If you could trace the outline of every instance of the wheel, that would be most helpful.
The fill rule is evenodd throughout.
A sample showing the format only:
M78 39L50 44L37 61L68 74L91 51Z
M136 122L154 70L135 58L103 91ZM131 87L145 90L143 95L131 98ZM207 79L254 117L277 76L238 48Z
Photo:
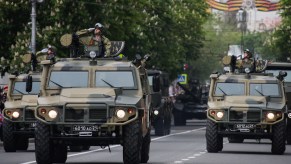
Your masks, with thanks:
M55 163L65 163L67 159L67 146L63 144L55 144L53 150L54 150L53 153L53 157L52 162Z
M141 152L141 163L147 163L149 159L150 144L151 140L150 131L151 131L149 128L149 130L145 137L143 138Z
M286 136L286 140L288 145L291 145L291 119L288 118L287 121Z
M177 126L185 126L186 124L186 119L183 112L177 111L175 111L174 114L174 125Z
M15 127L13 123L6 120L4 120L2 127L3 125L3 144L5 152L16 152L16 139L14 135L13 136L13 131Z
M46 164L51 164L52 162L51 155L52 157L53 151L52 146L50 140L50 130L49 126L45 124L38 120L36 121L35 134L35 151L36 161L37 163Z
M16 138L17 143L16 141L16 149L19 150L27 150L29 145L29 139L27 137L23 137L19 136Z
M83 150L89 150L90 148L90 146L83 146Z
M165 122L163 118L159 117L156 121L155 124L154 129L155 127L155 135L158 136L164 136L166 134L165 125L164 127Z
M67 149L66 145L62 144L53 144L50 139L51 134L50 133L50 126L38 120L37 120L36 124L35 133L35 150L36 162L42 164L61 163L65 163L65 162L67 158Z
M285 133L286 131L286 122L284 121L282 121L274 125L273 126L273 132L272 145L272 149L271 147L272 154L280 154L278 155L284 154L286 147L285 143L286 139Z
M81 152L83 150L83 146L69 146L71 152Z
M243 143L244 139L239 137L228 137L229 144L230 143Z
M211 120L207 119L206 132L206 139L207 151L210 153L215 153L222 150L222 145L223 143L222 138L218 133L218 125L214 122Z
M218 151L222 151L223 147L223 138L224 137L220 136L218 138Z
M134 121L125 126L123 130L123 141L124 139L123 148L123 162L126 164L139 164L141 160L141 144L142 138L141 123L142 122L138 119Z

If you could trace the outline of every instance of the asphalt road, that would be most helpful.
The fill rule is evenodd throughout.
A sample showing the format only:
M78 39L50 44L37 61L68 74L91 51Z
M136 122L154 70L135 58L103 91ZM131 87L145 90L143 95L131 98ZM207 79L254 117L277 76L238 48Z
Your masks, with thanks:
M268 140L262 140L260 143L255 140L247 140L243 143L239 144L230 144L225 137L224 142L224 147L221 153L207 153L206 149L205 132L205 120L192 120L187 122L187 126L173 127L170 135L159 137L152 135L152 142L151 144L149 164L173 164L177 163L202 164L278 164L289 164L291 160L291 145L287 145L286 150L284 155L271 155L271 142ZM67 163L72 164L86 163L87 164L122 164L122 147L118 145L110 146L111 154L108 149L102 149L99 147L91 147L89 151L77 152L69 152ZM28 151L19 151L15 153L5 153L0 143L0 164L28 164L35 163L34 144L30 143Z

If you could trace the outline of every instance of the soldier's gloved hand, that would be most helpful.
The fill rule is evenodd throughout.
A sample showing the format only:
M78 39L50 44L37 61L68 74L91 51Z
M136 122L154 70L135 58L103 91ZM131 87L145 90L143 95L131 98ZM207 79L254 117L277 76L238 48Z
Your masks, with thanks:
M95 28L90 28L86 30L88 30L88 32L91 32L95 30Z

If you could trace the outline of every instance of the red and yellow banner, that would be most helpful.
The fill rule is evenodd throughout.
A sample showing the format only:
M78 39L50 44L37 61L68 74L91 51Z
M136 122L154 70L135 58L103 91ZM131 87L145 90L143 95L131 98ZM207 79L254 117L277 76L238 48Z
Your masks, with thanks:
M215 0L206 0L206 3L212 8L223 11L236 11L240 9L243 5L244 0L229 0L225 3L219 2ZM255 7L256 7L258 11L265 11L265 12L278 10L282 7L280 7L280 2L271 2L268 0L255 0Z

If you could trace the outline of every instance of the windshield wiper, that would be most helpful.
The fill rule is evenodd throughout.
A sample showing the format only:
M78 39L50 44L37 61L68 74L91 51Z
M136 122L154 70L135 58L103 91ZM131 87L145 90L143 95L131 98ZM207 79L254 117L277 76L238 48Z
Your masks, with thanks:
M24 93L19 90L18 90L14 88L14 90L23 95Z
M60 87L61 88L63 88L63 86L51 80L49 81Z
M265 96L263 93L256 89L255 89L261 96Z
M101 78L102 81L112 88L117 88L114 86L108 82L102 79Z
M228 95L219 87L218 88L224 95Z

